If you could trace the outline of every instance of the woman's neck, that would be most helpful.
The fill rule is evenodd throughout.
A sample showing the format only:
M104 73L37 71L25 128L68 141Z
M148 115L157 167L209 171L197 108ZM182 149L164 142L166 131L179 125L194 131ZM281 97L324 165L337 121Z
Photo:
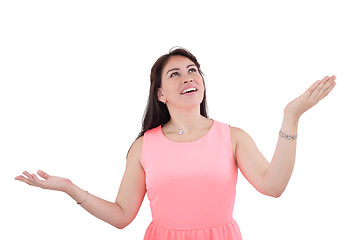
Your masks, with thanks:
M169 121L166 125L167 130L173 132L177 132L181 135L180 130L184 133L190 134L199 130L206 128L208 124L208 119L200 114L200 106L199 108L191 110L188 109L186 110L169 111L170 115L171 116Z

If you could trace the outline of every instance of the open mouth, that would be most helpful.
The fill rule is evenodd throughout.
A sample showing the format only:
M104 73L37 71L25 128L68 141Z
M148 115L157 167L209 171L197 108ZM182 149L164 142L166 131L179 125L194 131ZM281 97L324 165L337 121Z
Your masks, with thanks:
M187 89L180 93L182 95L184 95L194 93L198 91L196 88L191 88Z

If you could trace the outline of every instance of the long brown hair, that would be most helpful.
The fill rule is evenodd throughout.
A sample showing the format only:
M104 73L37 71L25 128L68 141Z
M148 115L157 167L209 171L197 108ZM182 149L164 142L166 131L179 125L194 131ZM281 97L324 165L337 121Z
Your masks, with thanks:
M204 96L202 101L200 105L200 114L208 119L207 109L206 94L206 90L203 71L201 71L200 66L195 56L185 49L176 47L171 49L168 54L161 55L154 64L151 69L150 80L150 88L149 95L142 122L142 129L138 135L136 139L137 139L144 135L145 132L160 125L166 124L170 119L170 114L166 106L163 102L159 101L157 97L158 89L161 85L161 77L163 69L166 64L171 57L178 55L186 57L194 63L198 69L202 77L204 86Z

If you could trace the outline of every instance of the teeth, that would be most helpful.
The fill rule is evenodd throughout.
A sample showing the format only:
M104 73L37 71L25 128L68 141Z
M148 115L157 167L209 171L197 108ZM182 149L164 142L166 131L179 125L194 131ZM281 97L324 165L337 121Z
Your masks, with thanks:
M186 89L182 92L180 93L183 94L193 90L194 91L196 91L196 88L190 88Z

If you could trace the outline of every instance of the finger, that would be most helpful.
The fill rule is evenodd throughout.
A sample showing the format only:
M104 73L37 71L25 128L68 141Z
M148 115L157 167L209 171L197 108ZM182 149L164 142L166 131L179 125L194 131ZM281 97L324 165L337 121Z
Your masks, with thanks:
M315 98L318 94L322 86L321 84L323 84L327 77L326 75L322 80L318 80L317 83L319 84L315 84L315 87L312 91L310 96L311 98Z
M316 88L319 84L320 82L320 80L317 81L310 86L307 90L308 95L311 95L312 93Z
M49 175L43 171L42 170L38 170L37 172L39 176L47 180L50 176L51 175Z
M35 175L37 174L32 174L32 178L33 177L35 183L39 182L41 180Z
M318 94L315 99L318 101L319 101L325 97L326 96L327 96L330 91L329 90L329 89L332 85L333 84L335 79L337 78L334 75L328 79Z
M33 181L33 178L31 174L30 174L26 171L24 171L23 174L27 177L29 177L27 178L31 181Z
M44 181L45 180L41 180L35 175L37 174L32 174L34 181L34 185L39 187L44 188L44 183L43 185Z
M20 181L21 181L29 185L34 186L34 184L28 179L21 175L19 176L18 176L14 179Z
M334 80L332 83L326 90L319 99L318 101L322 100L324 98L331 92L334 87L335 87L336 83Z
M330 78L327 76L325 76L321 81L319 84L316 88L311 95L312 99L313 98L316 102L322 94L322 92L320 91L322 91L324 86L328 80Z

